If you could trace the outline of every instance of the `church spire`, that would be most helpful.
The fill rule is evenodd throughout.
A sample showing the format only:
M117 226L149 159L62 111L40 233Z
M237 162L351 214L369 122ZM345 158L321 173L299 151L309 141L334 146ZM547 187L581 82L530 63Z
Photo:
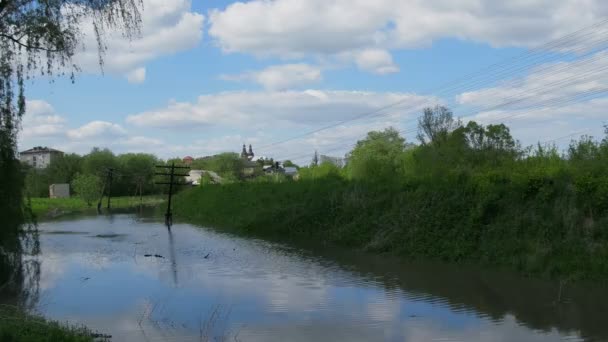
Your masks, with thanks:
M246 148L246 146L247 145L243 144L241 155L242 158L247 158L248 156Z

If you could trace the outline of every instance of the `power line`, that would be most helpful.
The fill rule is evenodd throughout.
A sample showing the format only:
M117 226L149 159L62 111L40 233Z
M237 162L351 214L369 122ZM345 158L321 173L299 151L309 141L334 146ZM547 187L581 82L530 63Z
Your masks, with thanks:
M603 67L591 69L587 73L579 74L552 82L536 88L528 89L517 94L504 98L508 101L479 110L471 111L467 114L459 118L469 117L480 113L498 109L519 103L527 100L536 98L540 95L551 93L556 89L576 84L582 81L590 80L585 76L594 75L601 71L608 70L608 65ZM599 88L573 94L569 97L562 97L555 99L551 99L546 101L536 102L532 108L539 107L554 106L558 104L567 103L573 99L577 99L584 99L606 93L607 88ZM527 115L520 112L497 119L502 120L518 116ZM402 133L411 133L412 129L399 132ZM518 97L519 95L529 95L522 97ZM546 89L547 85L553 86ZM539 90L543 90L540 92L535 92Z
M608 19L606 19L589 26L581 29L570 34L544 44L537 48L531 51L529 51L500 63L496 63L490 66L463 77L455 82L457 83L462 79L470 80L473 76L481 74L486 71L508 63L513 60L522 59L539 53L545 50L554 50L572 43L567 40L585 31L608 23ZM330 124L308 132L259 147L258 150L262 150L315 133L353 121L375 114L402 104L407 100L407 98L376 109L369 112L365 112L349 119L340 121L336 123ZM453 81L437 88L440 89L445 88L450 89L454 88ZM597 31L593 31L590 33L597 35ZM582 48L577 49L582 51ZM585 36L590 34L588 32Z
M608 87L600 88L577 94L573 96L569 97L553 99L538 103L532 109L539 107L543 110L549 110L556 106L571 103L578 103L595 96L608 93ZM493 120L485 124L490 124L500 122L507 118L510 118L518 116L525 116L535 112L529 110L525 112L520 112ZM350 143L346 144L338 145L336 147L325 151L325 153L339 150L347 148L353 148L357 144ZM408 128L399 131L399 134L405 134L410 133L416 130L416 128ZM310 154L305 154L307 155L290 156L284 159L290 159L297 160ZM469 117L479 113L477 112L473 113L459 118ZM548 119L543 121L549 121Z

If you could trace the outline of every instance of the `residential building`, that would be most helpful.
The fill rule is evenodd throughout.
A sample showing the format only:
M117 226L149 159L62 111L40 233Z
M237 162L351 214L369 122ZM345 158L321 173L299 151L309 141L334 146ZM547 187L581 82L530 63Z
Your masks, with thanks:
M190 156L187 156L182 159L182 160L185 165L189 166L193 163L194 159L194 158Z
M47 168L50 164L53 159L63 155L63 152L56 150L51 148L38 146L28 150L20 152L20 161L31 166L35 168L42 169Z

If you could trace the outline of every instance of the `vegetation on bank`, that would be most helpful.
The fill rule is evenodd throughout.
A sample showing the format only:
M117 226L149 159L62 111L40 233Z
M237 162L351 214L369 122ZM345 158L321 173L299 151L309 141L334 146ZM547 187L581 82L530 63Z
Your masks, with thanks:
M0 341L7 342L54 342L58 341L67 342L85 342L94 341L94 335L88 329L75 327L61 324L57 322L47 320L41 317L30 315L16 308L2 305L0 308Z
M95 205L91 206L84 200L78 197L71 198L58 198L54 199L48 198L30 198L32 213L38 218L53 217L67 213L76 213L97 210ZM140 197L127 197L113 197L111 200L111 207L116 209L133 208L141 205L148 206L152 206L157 205L165 201L164 197L158 196L144 196L140 202ZM107 201L105 197L101 208L105 208Z
M435 259L452 262L470 262L517 270L523 273L569 279L608 279L608 140L598 141L588 137L572 142L568 150L561 154L553 145L521 148L504 125L482 126L472 122L464 126L445 108L426 109L420 123L419 146L408 145L394 129L371 133L350 152L348 166L340 168L328 163L300 169L300 181L254 182L202 186L179 194L175 202L175 216L202 224L230 228L249 233L297 238L310 238L373 251L394 253L406 257Z

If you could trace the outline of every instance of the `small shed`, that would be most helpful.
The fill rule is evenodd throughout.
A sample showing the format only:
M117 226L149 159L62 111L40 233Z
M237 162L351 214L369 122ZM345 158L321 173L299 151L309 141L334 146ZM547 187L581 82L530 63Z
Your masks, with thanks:
M49 186L49 197L52 198L70 198L70 185L68 184L53 184Z

